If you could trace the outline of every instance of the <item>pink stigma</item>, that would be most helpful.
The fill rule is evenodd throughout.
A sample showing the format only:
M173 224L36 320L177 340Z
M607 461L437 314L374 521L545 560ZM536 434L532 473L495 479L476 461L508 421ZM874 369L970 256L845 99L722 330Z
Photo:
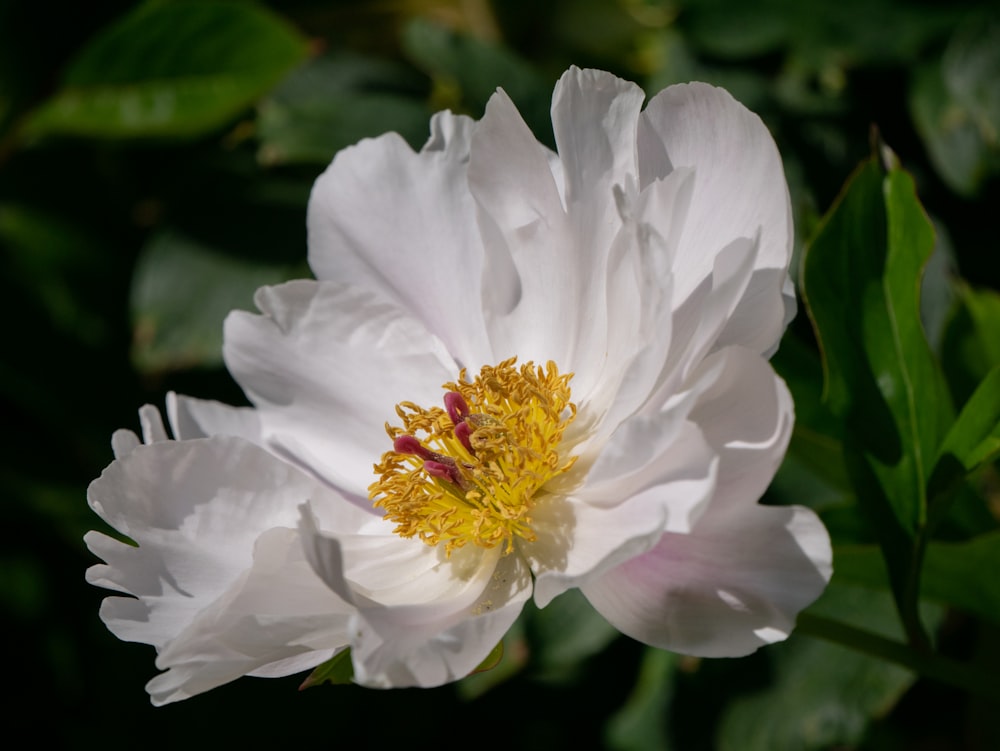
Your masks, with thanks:
M446 393L444 397L444 403L449 416L456 427L468 416L470 411L467 403L460 393L452 391Z
M431 460L426 460L423 466L424 470L430 475L437 478L449 481L457 485L461 485L461 479L456 466L452 463L448 464L442 462Z
M419 441L414 437L410 435L399 435L394 439L393 446L394 451L401 454L415 455L425 460L429 460L436 455L433 452L421 445Z
M471 443L471 438L472 430L468 423L463 421L455 424L454 431L455 436L462 444L470 454L475 455L475 451Z

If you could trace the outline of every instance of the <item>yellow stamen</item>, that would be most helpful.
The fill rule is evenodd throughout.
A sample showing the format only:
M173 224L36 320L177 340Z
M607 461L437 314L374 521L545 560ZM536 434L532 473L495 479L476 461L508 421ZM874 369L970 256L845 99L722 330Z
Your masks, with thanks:
M458 381L442 386L450 394L447 411L438 407L424 408L410 402L402 402L395 407L403 427L385 426L396 449L386 452L374 471L380 478L369 487L369 498L397 525L394 531L404 537L417 537L429 545L444 543L446 555L470 542L489 549L503 543L505 554L512 550L516 536L533 542L530 511L544 494L544 483L570 469L576 458L561 456L559 449L564 430L576 415L568 384L572 374L561 375L551 360L544 368L529 362L517 367L515 357L494 366L485 366L471 383L462 369Z

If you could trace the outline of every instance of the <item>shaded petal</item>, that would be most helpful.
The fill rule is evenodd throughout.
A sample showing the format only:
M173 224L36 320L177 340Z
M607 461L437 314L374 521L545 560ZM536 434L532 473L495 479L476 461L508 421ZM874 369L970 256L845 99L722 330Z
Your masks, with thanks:
M421 686L432 687L465 677L482 663L514 622L531 593L531 579L522 559L514 554L501 558L486 574L475 599L460 609L451 610L451 603L416 606L365 608L360 615L354 649L356 679L363 684L378 687Z
M782 295L792 293L786 282L793 240L790 201L779 154L772 138L760 119L722 90L703 84L671 86L652 98L639 120L639 145L640 188L682 166L695 169L694 193L674 266L677 300L683 300L710 274L716 254L736 238L759 238L760 249L756 269L773 271L757 278L741 308L742 320L754 321L754 327L745 327L737 319L723 337L726 344L742 344L760 353L770 350L780 337L790 302Z
M694 424L678 417L676 429L669 426L670 414L664 414L660 420L636 417L624 424L611 440L612 453L602 457L589 474L585 485L568 498L543 498L532 512L532 528L538 540L520 545L535 575L535 600L541 608L569 587L578 587L616 566L653 548L665 530L688 531L699 517L714 493L718 463L717 455Z
M261 446L263 442L259 414L251 407L234 407L217 401L200 399L169 392L166 399L166 410L171 430L176 440L186 440L217 435L224 435L242 437Z
M636 138L639 113L646 94L637 86L600 70L582 70L574 66L564 73L555 86L552 105L552 125L565 183L563 193L574 236L598 249L609 248L618 230L619 220L612 191L638 173L636 161Z
M516 271L519 295L511 295L509 308L488 308L487 323L495 353L538 362L554 360L562 370L574 372L574 394L589 395L606 382L603 371L611 364L620 371L625 367L616 356L619 350L632 354L640 349L639 336L632 327L609 319L609 260L622 226L615 200L615 189L635 177L635 125L643 96L637 87L605 73L573 69L562 77L553 96L554 126L560 150L559 169L551 169L549 152L537 142L508 97L502 91L493 96L473 137L468 181L478 206L479 223L489 258L511 264ZM633 294L627 302L632 308L642 301ZM561 191L556 178L564 180Z
M466 179L470 139L476 124L468 118L443 112L432 118L430 141L416 154L395 132L343 149L313 187L308 214L309 261L318 279L349 283L372 290L404 309L440 338L458 361L475 368L493 360L480 306L467 304L476 298L484 281L483 248Z
M141 445L141 441L133 431L126 429L119 429L113 433L111 442L113 453L116 459L120 459L126 456L139 445Z
M588 474L584 486L574 492L574 496L592 505L608 507L649 488L677 480L713 477L709 469L717 459L717 450L707 442L700 427L686 418L695 397L692 391L656 416L644 415L635 417L624 423L612 437Z
M357 682L374 687L435 686L464 677L478 666L502 637L531 593L530 576L519 557L470 546L454 551L450 560L437 549L415 540L389 536L332 536L321 532L308 509L300 522L307 555L317 572L330 587L355 603L359 613L352 626L352 657Z
M139 409L139 417L143 444L149 444L169 440L169 437L166 432L159 409L152 405L147 404Z
M563 498L547 498L532 514L532 528L537 538L535 542L523 543L519 546L535 575L535 601L539 607L544 607L559 594L589 578L598 576L606 570L650 549L660 537L666 522L666 507L657 499L645 494L638 494L615 506L599 507Z
M523 326L533 314L535 320L556 321L553 312L574 309L556 305L565 299L562 287L572 286L573 271L563 263L569 250L564 231L565 218L561 199L548 163L548 152L535 138L506 94L499 90L488 102L484 116L473 135L468 177L470 190L477 204L477 216L490 265L516 270L517 287L493 303L504 302L506 307L484 310L495 357L502 359L516 354L524 361L546 362L549 358L565 364L568 337L562 337L545 326ZM550 305L544 305L552 291Z
M673 311L672 336L668 355L654 392L645 405L647 409L657 409L674 394L687 389L689 380L698 377L692 373L716 347L717 340L739 304L753 274L758 253L759 243L745 238L738 238L725 247L715 257L711 274Z
M624 420L649 400L662 376L673 339L673 279L670 267L690 191L690 173L678 169L640 195L635 193L633 180L628 180L625 188L614 190L622 226L612 248L607 283L607 329L604 367L597 384L578 401L578 417L566 438L575 443L584 432L587 445L579 452L591 455L601 450L608 435ZM645 218L646 213L669 215L672 234L664 238ZM634 336L620 336L622 331L634 332Z
M239 580L252 565L254 544L262 533L274 527L294 527L298 518L297 506L308 499L347 529L368 517L301 472L250 443L231 437L179 442L168 441L135 448L129 455L112 463L88 489L89 504L110 525L136 543L137 547L93 531L84 538L92 551L106 561L87 570L88 582L133 595L139 599L109 597L103 602L101 615L110 630L123 640L147 643L162 649Z
M819 596L830 577L831 550L826 530L813 512L801 507L748 506L734 511L706 512L688 534L666 533L654 549L621 565L598 580L584 584L581 589L597 610L622 632L646 644L686 654L709 657L743 656L763 645L786 638L793 627L796 614Z
M278 676L315 667L349 642L348 628L353 609L330 591L316 575L305 558L297 530L284 528L275 528L261 534L254 547L252 566L225 593L199 614L185 630L166 645L157 658L156 666L166 672L150 681L147 688L155 704L159 705L188 698L250 673Z
M263 439L272 448L354 497L362 505L369 508L367 488L375 478L371 467L391 445L383 425L396 419L395 404L407 400L426 405L439 404L444 396L440 385L455 378L458 369L439 341L397 307L353 286L304 280L259 290L255 299L264 316L235 311L226 320L224 354L228 368L258 409Z
M706 438L720 458L719 478L713 505L724 507L752 504L763 495L784 457L794 424L794 406L786 385L775 373L769 363L752 351L739 347L728 347L708 357L699 368L704 386L689 417L700 426Z

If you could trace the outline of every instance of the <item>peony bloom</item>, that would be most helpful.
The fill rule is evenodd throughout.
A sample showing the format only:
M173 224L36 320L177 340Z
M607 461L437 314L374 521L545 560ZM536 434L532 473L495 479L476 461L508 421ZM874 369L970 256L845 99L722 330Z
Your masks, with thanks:
M794 417L789 392L767 362L795 308L788 274L792 237L788 194L777 149L761 121L722 90L700 84L669 87L643 106L643 91L606 73L572 68L557 82L551 110L558 154L537 142L504 92L496 93L480 122L445 112L433 117L429 142L416 154L394 133L343 150L315 185L308 210L309 260L316 277L258 290L258 314L232 312L225 325L225 362L254 406L243 409L171 394L166 402L171 439L154 407L141 409L142 439L125 430L114 434L115 460L88 490L92 508L135 546L92 532L87 545L107 563L89 569L88 581L129 594L105 599L100 616L117 637L155 645L160 674L147 686L155 704L183 699L244 675L280 676L314 667L349 646L357 683L378 687L439 685L468 675L502 638L530 596L541 607L574 586L621 632L654 646L700 656L739 656L788 636L798 611L818 597L830 575L831 548L824 527L809 509L757 504L784 455Z

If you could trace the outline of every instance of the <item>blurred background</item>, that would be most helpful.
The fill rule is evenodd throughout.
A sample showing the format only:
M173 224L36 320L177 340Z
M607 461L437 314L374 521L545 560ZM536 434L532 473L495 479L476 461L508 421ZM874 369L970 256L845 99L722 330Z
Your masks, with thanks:
M152 647L118 642L97 619L103 592L84 584L84 570L95 561L80 538L101 523L85 504L86 485L111 461L110 434L119 427L137 428L136 409L146 402L161 406L168 389L239 404L246 400L221 367L221 324L230 308L248 308L259 285L305 276L305 207L312 182L342 146L394 129L419 149L432 111L447 108L478 116L497 85L507 90L541 141L552 142L548 110L553 83L570 64L603 68L640 84L651 94L671 83L698 79L724 86L765 120L779 144L791 188L799 251L855 166L870 153L873 126L913 175L940 237L923 292L925 326L959 405L1000 354L1000 310L997 223L1000 188L1000 15L985 3L888 0L542 0L418 0L226 2L0 1L0 475L6 532L0 550L0 605L9 688L3 711L8 737L72 748L281 747L350 748L503 746L520 749L1000 749L996 721L978 701L889 665L802 635L742 660L700 661L651 650L618 635L580 599L568 594L540 613L530 607L507 640L502 666L440 690L379 692L352 686L321 686L299 693L300 679L244 679L178 705L153 710L142 687L155 673ZM872 537L837 471L807 433L821 417L819 361L807 318L801 311L775 363L795 391L801 426L767 502L809 504L822 513L838 544L869 544ZM930 603L925 617L938 626L942 651L1000 673L997 626ZM816 607L851 616L875 631L898 634L888 592L835 585ZM1000 482L989 472L944 528L956 541L996 529Z

